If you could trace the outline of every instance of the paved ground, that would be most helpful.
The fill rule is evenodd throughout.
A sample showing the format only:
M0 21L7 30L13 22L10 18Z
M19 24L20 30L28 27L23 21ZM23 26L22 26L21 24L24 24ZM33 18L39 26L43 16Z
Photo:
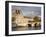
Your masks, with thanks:
M30 30L40 30L41 28L41 26L37 27L12 27L12 31L19 31Z

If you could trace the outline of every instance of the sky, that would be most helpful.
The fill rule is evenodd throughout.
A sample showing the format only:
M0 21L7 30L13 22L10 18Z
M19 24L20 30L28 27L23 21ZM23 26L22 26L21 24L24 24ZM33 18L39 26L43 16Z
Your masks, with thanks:
M41 7L37 7L31 6L18 6L12 5L12 9L13 13L16 9L20 9L21 10L23 15L26 16L41 16Z

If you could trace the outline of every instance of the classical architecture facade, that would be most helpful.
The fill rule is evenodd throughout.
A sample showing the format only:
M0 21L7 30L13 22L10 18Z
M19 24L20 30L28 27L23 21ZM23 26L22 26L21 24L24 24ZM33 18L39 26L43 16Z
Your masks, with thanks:
M37 24L38 27L40 23L41 22L34 22L34 19L32 18L21 15L20 11L21 12L20 10L15 10L15 12L16 13L12 14L12 18L15 18L13 19L12 19L12 23L16 23L12 25L15 26L30 26L28 27L32 26L35 26Z

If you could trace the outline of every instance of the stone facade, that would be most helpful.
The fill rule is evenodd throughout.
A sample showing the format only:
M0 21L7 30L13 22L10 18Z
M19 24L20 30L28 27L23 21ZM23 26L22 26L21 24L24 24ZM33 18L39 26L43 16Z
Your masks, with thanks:
M37 23L37 27L38 26L40 22L32 22L34 21L33 18L29 19L30 18L24 18L24 16L20 14L20 10L16 10L12 17L16 18L15 19L15 20L11 22L13 23L17 23L13 26L28 26L29 23L31 26L35 26L35 23Z

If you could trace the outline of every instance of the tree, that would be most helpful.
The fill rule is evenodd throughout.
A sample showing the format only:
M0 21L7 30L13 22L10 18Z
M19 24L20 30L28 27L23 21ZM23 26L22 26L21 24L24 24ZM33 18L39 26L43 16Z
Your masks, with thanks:
M15 17L12 17L12 21L15 21Z
M35 16L34 19L35 22L40 22L41 20L41 18L40 20L38 16Z

